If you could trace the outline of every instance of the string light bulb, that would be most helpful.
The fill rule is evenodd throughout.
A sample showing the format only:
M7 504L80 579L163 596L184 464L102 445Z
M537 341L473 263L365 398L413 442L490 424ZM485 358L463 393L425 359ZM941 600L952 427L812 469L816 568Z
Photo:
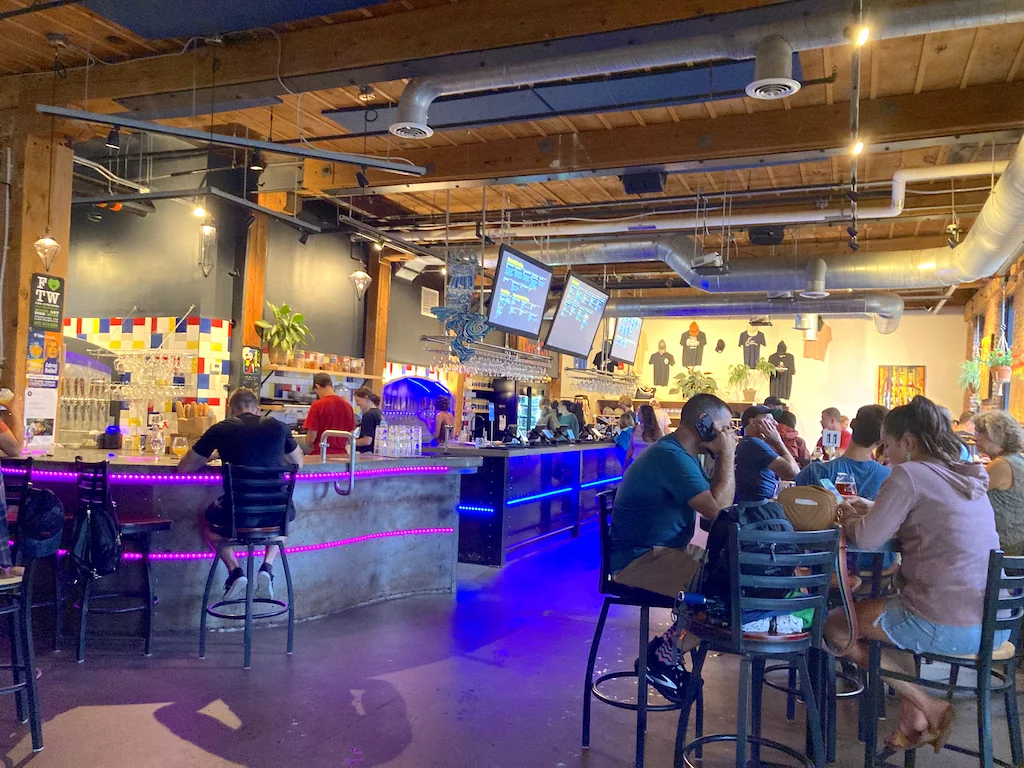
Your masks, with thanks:
M850 147L850 153L855 156L859 155L863 152L864 148L864 144L862 140L858 140Z
M870 36L870 28L865 25L859 28L856 37L856 45L860 47L866 44Z
M202 206L197 204L192 211L193 216L197 218L207 218L207 213L206 209Z

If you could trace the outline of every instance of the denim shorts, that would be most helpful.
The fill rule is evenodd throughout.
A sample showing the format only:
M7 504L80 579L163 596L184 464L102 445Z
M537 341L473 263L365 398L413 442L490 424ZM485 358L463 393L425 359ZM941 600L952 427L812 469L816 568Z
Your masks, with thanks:
M981 625L967 626L954 626L935 623L915 615L905 605L898 595L889 600L884 611L873 624L881 628L893 644L902 649L916 653L929 653L955 655L970 655L978 653L981 640ZM1009 639L1009 630L995 632L994 645L997 648Z

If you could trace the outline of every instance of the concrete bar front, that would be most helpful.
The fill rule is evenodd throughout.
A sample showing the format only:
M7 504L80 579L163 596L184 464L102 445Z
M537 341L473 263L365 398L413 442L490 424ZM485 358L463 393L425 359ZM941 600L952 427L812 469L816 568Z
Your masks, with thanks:
M460 474L475 472L482 460L474 457L428 457L413 459L382 459L358 456L353 494L340 495L334 485L345 491L348 480L348 457L329 458L327 464L309 456L298 474L294 496L297 515L290 527L287 549L295 588L297 619L308 619L337 612L359 605L412 594L455 592ZM152 571L158 603L154 616L156 631L198 630L203 590L212 556L202 534L202 513L222 492L220 469L214 464L193 475L176 475L174 457L156 458L94 450L58 451L53 457L36 457L32 473L33 486L52 489L62 500L69 515L76 509L74 455L81 455L84 461L110 461L111 493L120 516L153 515L173 521L171 530L153 535ZM115 578L134 579L137 574L132 562L125 562ZM215 595L219 596L226 570L220 567ZM284 591L283 577L278 568L277 589ZM18 470L7 466L5 475Z

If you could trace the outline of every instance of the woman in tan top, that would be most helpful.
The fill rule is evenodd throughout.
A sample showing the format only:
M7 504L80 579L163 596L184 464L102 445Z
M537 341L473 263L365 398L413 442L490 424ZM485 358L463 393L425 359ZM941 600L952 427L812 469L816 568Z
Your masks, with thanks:
M895 536L901 541L902 565L895 579L900 589L895 597L857 602L856 608L862 640L880 640L914 653L929 652L963 655L978 653L989 552L998 547L993 511L987 495L988 479L982 466L960 461L960 446L949 419L931 400L918 396L908 405L896 408L886 416L880 436L893 470L873 502L858 498L842 505L842 523L853 547L875 551ZM886 742L895 749L915 749L929 743L939 752L948 738L954 714L950 703L930 696L915 684L893 680L889 682L903 697L899 728ZM913 656L886 650L881 661L884 669L914 674ZM830 616L825 629L826 635L836 646L846 643L849 633L842 613ZM849 656L862 669L868 666L868 644L860 642ZM1005 642L1007 633L997 633L996 643Z
M992 459L987 466L989 477L988 493L995 515L995 521L1001 549L1008 555L1017 556L1021 555L1024 543L1024 456L1020 453L1024 447L1024 429L1014 418L1004 411L986 411L973 418L977 449Z

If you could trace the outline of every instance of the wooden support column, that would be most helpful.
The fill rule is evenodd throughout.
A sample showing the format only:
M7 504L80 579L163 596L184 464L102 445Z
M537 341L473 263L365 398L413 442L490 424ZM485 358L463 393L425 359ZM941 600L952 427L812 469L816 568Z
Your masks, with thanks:
M60 143L60 137L53 140L52 157L50 135L40 135L38 121L24 121L9 113L0 116L0 146L11 147L11 178L7 260L3 280L2 300L3 350L0 385L10 388L15 394L7 424L20 436L24 431L23 416L26 379L29 306L32 273L45 273L42 262L33 249L33 243L46 232L48 223L51 234L61 247L49 270L50 275L66 277L70 230L73 151ZM4 175L0 182L6 182L8 155L1 156ZM65 285L65 309L68 296L74 293L74 286ZM36 132L25 130L29 123ZM121 286L122 291L131 286Z
M260 348L262 341L255 323L263 317L268 243L269 215L256 211L254 223L249 227L243 280L242 315L242 345Z
M366 295L365 344L366 373L376 376L382 376L387 357L388 313L392 272L391 263L384 260L378 250L370 249L368 272L373 280ZM408 329L413 334L416 329Z

